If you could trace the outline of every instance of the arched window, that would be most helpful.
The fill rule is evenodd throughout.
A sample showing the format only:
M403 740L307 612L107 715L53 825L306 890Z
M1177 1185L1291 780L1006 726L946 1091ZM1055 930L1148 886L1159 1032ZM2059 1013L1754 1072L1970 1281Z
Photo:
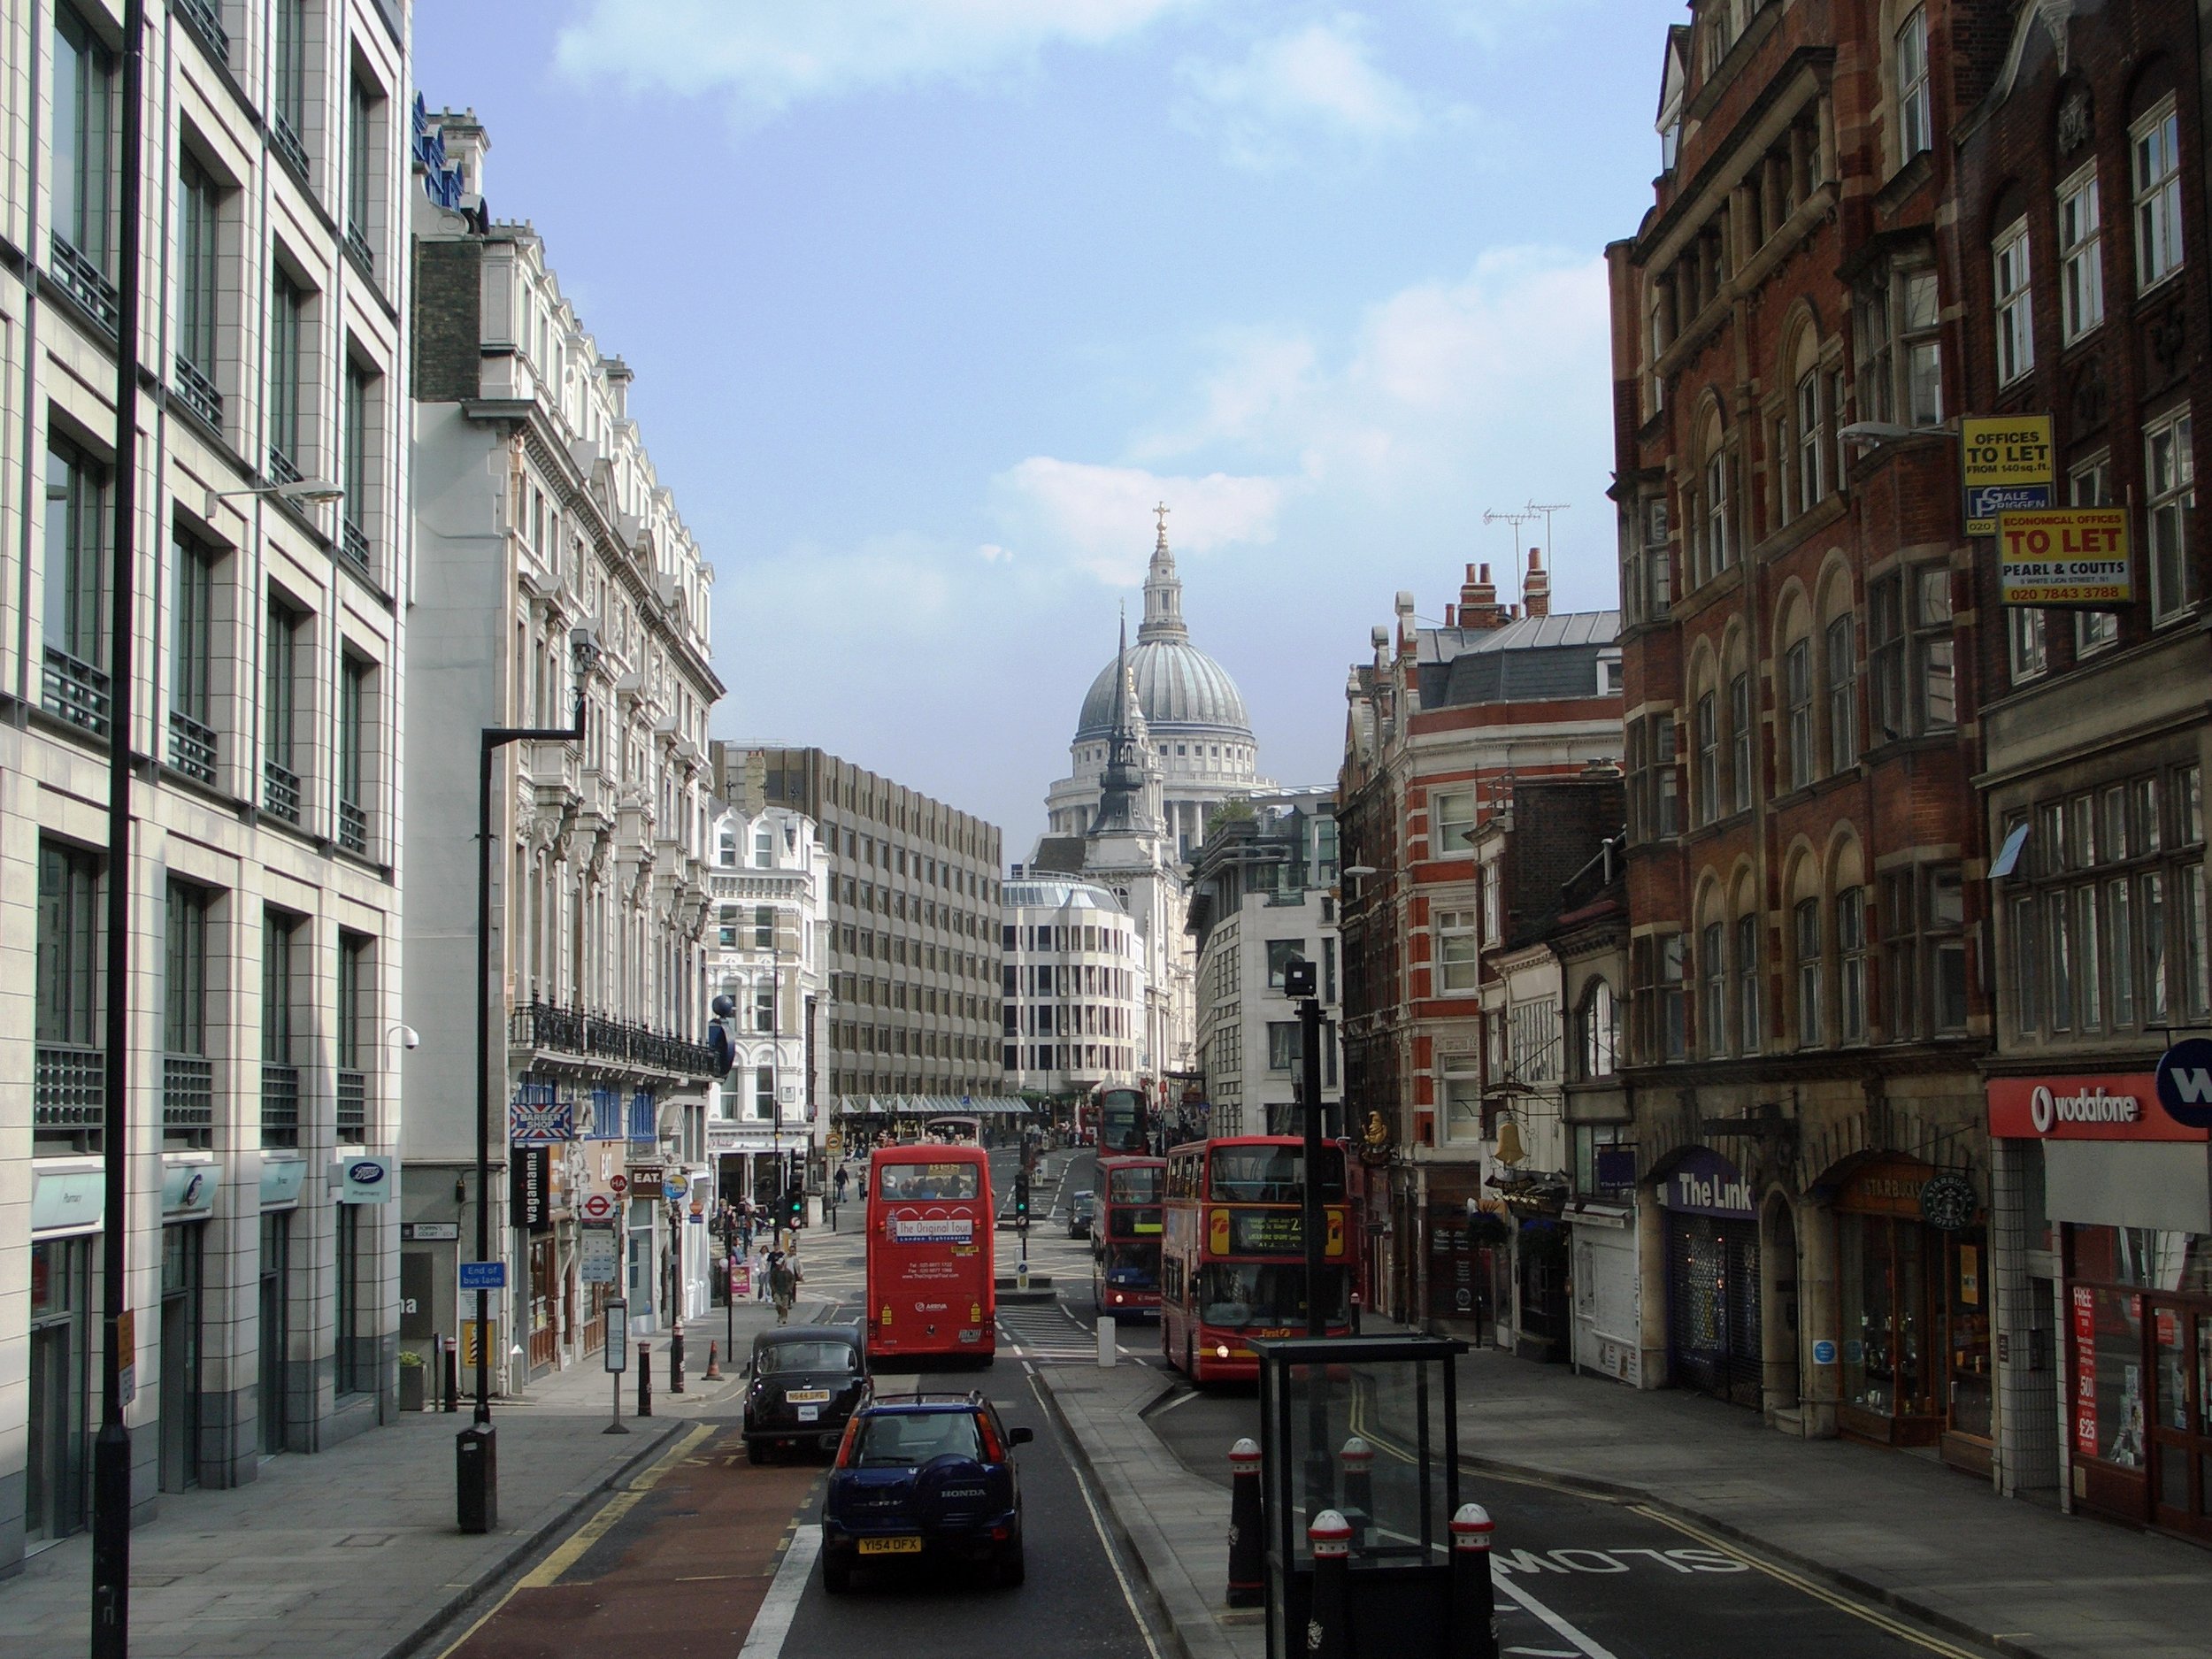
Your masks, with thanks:
M1764 1035L1761 1022L1760 949L1761 923L1752 887L1747 881L1738 889L1734 930L1733 967L1735 977L1735 1011L1738 1052L1755 1055L1763 1048Z
M1781 705L1778 766L1786 788L1796 789L1810 785L1815 776L1813 665L1807 614L1801 596L1788 601L1778 629L1778 695Z
M1857 697L1858 690L1858 638L1848 578L1839 574L1829 582L1823 595L1822 664L1828 772L1832 775L1847 771L1856 764L1858 747Z
M1719 919L1707 920L1699 929L1698 964L1701 990L1699 1008L1699 1047L1707 1056L1718 1057L1729 1053L1729 1022L1727 1018L1727 965L1724 943L1725 927Z

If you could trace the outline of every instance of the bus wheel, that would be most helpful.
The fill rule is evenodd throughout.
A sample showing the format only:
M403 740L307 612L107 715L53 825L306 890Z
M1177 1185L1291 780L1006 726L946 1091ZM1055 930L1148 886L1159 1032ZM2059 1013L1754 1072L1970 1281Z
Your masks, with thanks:
M1194 1340L1187 1336L1184 1368L1187 1375L1194 1386L1202 1380L1199 1372Z

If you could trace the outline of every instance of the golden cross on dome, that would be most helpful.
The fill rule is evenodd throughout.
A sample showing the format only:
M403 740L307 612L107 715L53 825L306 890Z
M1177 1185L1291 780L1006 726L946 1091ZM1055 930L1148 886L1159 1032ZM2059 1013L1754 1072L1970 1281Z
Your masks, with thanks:
M1171 510L1163 502L1153 510L1158 521L1160 534L1164 535L1164 518Z

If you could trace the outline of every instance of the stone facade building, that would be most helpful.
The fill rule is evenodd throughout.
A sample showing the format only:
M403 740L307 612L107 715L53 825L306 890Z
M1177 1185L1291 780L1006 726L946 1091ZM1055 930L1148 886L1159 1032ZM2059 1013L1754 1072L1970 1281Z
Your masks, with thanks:
M1002 1079L1010 1094L1072 1098L1102 1087L1133 1086L1140 1080L1139 1043L1146 998L1142 961L1133 922L1114 895L1094 882L1063 874L1018 871L1005 885L1002 903Z

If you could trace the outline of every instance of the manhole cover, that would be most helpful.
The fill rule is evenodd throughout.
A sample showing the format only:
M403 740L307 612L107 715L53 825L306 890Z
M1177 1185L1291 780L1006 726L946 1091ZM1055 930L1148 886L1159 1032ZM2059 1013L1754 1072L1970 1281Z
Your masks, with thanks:
M392 1541L396 1535L385 1533L361 1533L342 1536L336 1540L336 1547L372 1548L383 1546Z

